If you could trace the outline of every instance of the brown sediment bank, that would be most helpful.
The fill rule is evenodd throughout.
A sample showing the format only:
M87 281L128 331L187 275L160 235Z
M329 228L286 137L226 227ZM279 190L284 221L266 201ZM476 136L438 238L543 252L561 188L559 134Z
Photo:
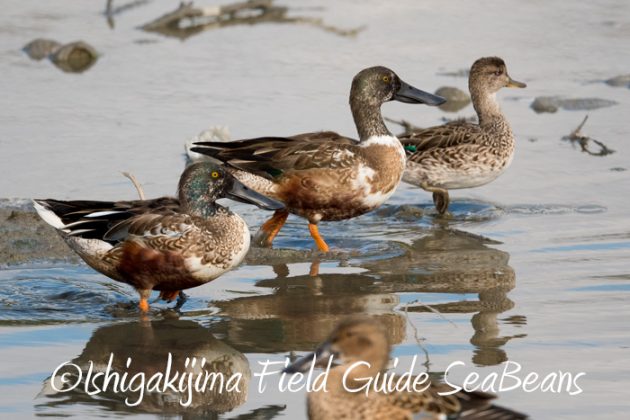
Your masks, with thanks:
M0 207L0 266L13 265L38 261L59 261L77 263L79 259L68 247L54 229L41 220L30 205Z

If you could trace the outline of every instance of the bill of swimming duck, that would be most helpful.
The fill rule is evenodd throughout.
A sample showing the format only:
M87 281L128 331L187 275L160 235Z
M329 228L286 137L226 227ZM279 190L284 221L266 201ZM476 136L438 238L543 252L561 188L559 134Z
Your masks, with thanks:
M146 313L149 309L148 299L152 290L160 291L160 297L168 301L183 297L182 290L205 284L238 265L246 255L250 244L250 232L243 218L215 202L221 198L230 198L270 210L279 210L284 205L250 189L234 178L223 166L208 162L200 162L189 166L181 175L177 197L164 197L148 200L108 202L94 201L65 201L50 199L36 199L33 204L40 217L58 231L68 245L92 268L115 280L129 284L137 290L140 296L139 308ZM184 300L178 300L179 307Z
M526 84L512 79L509 75L504 61L497 57L484 57L475 61L471 68L469 78L469 88L473 105L478 117L478 124L457 121L438 126L417 130L403 136L399 136L407 154L407 168L403 176L403 181L420 187L433 194L433 200L439 213L443 214L448 210L449 200L448 190L477 187L491 182L504 172L512 161L515 147L515 139L507 119L502 112L496 100L496 92L505 87L512 88L525 88Z
M404 82L390 69L380 66L364 69L354 77L350 92L350 106L359 135L359 142L328 131L302 134L290 137L265 137L229 142L198 142L192 150L226 163L235 177L254 190L284 203L286 208L276 212L261 228L255 238L259 244L270 246L291 212L307 219L311 235L320 251L326 252L330 249L318 231L318 222L349 219L373 210L385 202L395 191L401 180L405 165L405 152L399 141L385 126L380 109L383 103L394 100L406 103L425 104L435 106L446 102L443 98L417 89Z
M491 401L495 396L484 392L471 392L461 391L447 395L453 388L443 383L423 383L419 391L403 389L384 391L381 383L378 388L359 392L354 391L365 385L368 379L385 381L383 373L387 370L391 345L384 325L375 319L364 316L353 316L339 323L325 342L312 353L299 359L285 369L285 373L307 372L315 362L316 366L331 366L327 377L326 388L318 387L308 394L307 402L309 420L341 418L352 420L371 420L410 419L422 414L422 418L440 418L514 420L528 418L524 414L505 408L493 405ZM397 381L388 379L392 384Z

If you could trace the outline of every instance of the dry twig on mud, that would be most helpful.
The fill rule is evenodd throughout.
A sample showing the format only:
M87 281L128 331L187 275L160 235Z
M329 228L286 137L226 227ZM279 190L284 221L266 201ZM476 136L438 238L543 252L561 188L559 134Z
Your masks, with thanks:
M568 136L564 136L562 140L568 140L574 143L579 144L582 151L587 153L593 156L605 156L611 154L615 152L614 150L610 149L602 142L585 135L581 131L585 124L588 119L588 115L586 115L583 120ZM589 142L592 142L599 146L600 150L596 152L589 149Z
M142 26L141 29L160 33L164 35L185 39L202 31L210 29L242 24L250 25L263 22L284 23L295 23L308 24L341 36L355 36L365 28L344 29L324 24L322 19L310 17L295 16L287 16L289 8L285 6L277 6L273 4L273 0L247 0L247 1L215 6L201 7L193 6L192 2L182 2L178 8Z

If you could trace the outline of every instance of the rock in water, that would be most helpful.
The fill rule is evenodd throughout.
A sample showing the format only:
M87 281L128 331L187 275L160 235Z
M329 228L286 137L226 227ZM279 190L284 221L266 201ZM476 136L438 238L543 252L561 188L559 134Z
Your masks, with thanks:
M66 72L82 72L90 68L95 63L98 58L98 54L95 49L88 44L82 41L77 41L65 45L56 50L50 57L51 60L57 67Z
M47 57L54 52L62 45L56 41L49 39L42 38L38 38L30 42L21 49L32 59L38 61Z
M630 89L630 74L626 74L624 75L620 75L609 79L605 81L605 83L611 86L616 87L629 87Z
M541 97L537 97L531 105L531 108L537 113L554 113L561 108L565 110L575 111L576 110L592 110L600 108L612 106L618 104L615 101L597 98L564 98L557 96L550 97L546 96Z
M435 94L443 97L448 100L443 104L438 107L443 111L448 112L456 112L462 109L468 105L471 101L470 96L464 91L458 88L446 86L447 87L441 87L436 90Z

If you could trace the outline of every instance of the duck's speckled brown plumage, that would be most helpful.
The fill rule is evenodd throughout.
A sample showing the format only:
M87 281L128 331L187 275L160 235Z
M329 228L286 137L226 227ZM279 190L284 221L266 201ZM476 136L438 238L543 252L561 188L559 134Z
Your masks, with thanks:
M497 178L510 165L514 152L514 138L510 125L497 104L495 95L498 90L504 87L526 87L522 83L513 81L509 76L504 61L496 56L478 59L472 66L469 79L469 84L473 105L478 115L479 123L455 122L416 131L399 137L407 152L407 168L402 180L435 193L445 194L446 201L445 206L438 210L442 213L448 205L448 195L446 190L481 186Z
M371 378L385 371L389 360L390 346L384 326L374 319L363 316L356 316L344 320L336 327L327 340L315 352L318 356L318 362L326 366L328 355L333 354L336 362L341 363L329 371L327 383L327 391L319 390L308 394L308 415L311 420L337 419L358 420L389 420L394 419L409 420L420 414L432 418L483 419L509 420L526 419L526 415L507 409L492 405L493 395L481 392L460 392L450 395L439 395L453 390L448 384L432 382L428 389L422 392L394 391L389 393L372 391L367 395L363 392L349 392L344 386L344 375L352 365L352 370L345 378L346 387L356 388L366 383L364 378ZM307 370L313 357L309 355L299 360L287 368L288 373ZM370 365L353 365L359 361L368 362Z
M91 267L113 279L132 285L140 292L142 300L146 298L152 289L167 292L164 296L176 296L180 290L198 286L214 279L241 262L249 247L250 237L247 225L238 215L215 203L216 199L220 198L236 184L232 177L221 168L209 162L193 164L185 170L181 178L178 198L163 197L158 199L114 202L82 201L35 200L37 210L44 220L56 227L69 246ZM273 209L281 207L277 202ZM256 194L270 203L272 201Z
M394 72L384 67L373 67L362 71L353 79L350 96L350 104L360 140L356 141L328 131L302 134L291 137L266 137L225 143L219 142L198 142L192 151L208 155L229 165L234 176L253 189L283 202L286 207L282 215L278 215L263 226L262 230L268 229L266 240L268 246L290 212L306 218L320 250L327 251L328 247L316 231L316 224L322 220L343 220L363 214L378 207L394 192L402 177L405 165L405 154L401 145L385 126L380 111L381 104L394 99L405 102L435 105L442 103L443 99L410 87L400 80Z

